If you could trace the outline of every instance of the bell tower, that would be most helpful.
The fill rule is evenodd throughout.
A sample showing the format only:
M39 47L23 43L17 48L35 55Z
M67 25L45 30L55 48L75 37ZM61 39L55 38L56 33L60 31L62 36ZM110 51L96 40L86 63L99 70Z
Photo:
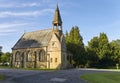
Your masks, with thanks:
M58 5L57 3L56 8L53 21L52 23L53 25L53 30L57 31L55 30L57 30L61 32L62 32L62 21L59 10Z

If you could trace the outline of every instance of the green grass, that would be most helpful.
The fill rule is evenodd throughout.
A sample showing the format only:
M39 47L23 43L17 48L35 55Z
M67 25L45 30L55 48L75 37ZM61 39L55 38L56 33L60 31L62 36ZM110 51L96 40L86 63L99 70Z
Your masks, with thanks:
M0 66L0 68L11 68L8 66Z
M81 78L82 79L91 83L120 83L120 73L118 72L111 73L109 72L107 73L100 73L86 74L82 75Z
M1 75L0 76L0 80L6 79L5 78L5 76Z

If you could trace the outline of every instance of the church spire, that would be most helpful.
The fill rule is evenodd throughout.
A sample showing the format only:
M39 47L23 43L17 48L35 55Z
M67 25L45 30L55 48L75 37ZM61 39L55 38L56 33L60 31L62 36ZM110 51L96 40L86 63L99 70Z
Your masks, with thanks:
M61 31L62 29L62 21L59 10L58 5L59 4L57 4L54 16L53 23L53 30L55 26L57 30L60 26Z

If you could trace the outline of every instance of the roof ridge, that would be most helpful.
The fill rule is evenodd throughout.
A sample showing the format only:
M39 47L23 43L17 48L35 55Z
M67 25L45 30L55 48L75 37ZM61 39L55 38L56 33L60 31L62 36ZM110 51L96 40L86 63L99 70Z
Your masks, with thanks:
M52 28L48 28L50 29L43 29L34 31L28 32L25 33L30 33L42 31L52 30Z

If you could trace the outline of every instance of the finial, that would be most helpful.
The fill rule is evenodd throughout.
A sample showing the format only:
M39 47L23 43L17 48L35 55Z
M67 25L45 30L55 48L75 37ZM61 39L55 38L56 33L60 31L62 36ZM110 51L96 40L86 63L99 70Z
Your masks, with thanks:
M56 9L58 9L58 2L56 5Z

